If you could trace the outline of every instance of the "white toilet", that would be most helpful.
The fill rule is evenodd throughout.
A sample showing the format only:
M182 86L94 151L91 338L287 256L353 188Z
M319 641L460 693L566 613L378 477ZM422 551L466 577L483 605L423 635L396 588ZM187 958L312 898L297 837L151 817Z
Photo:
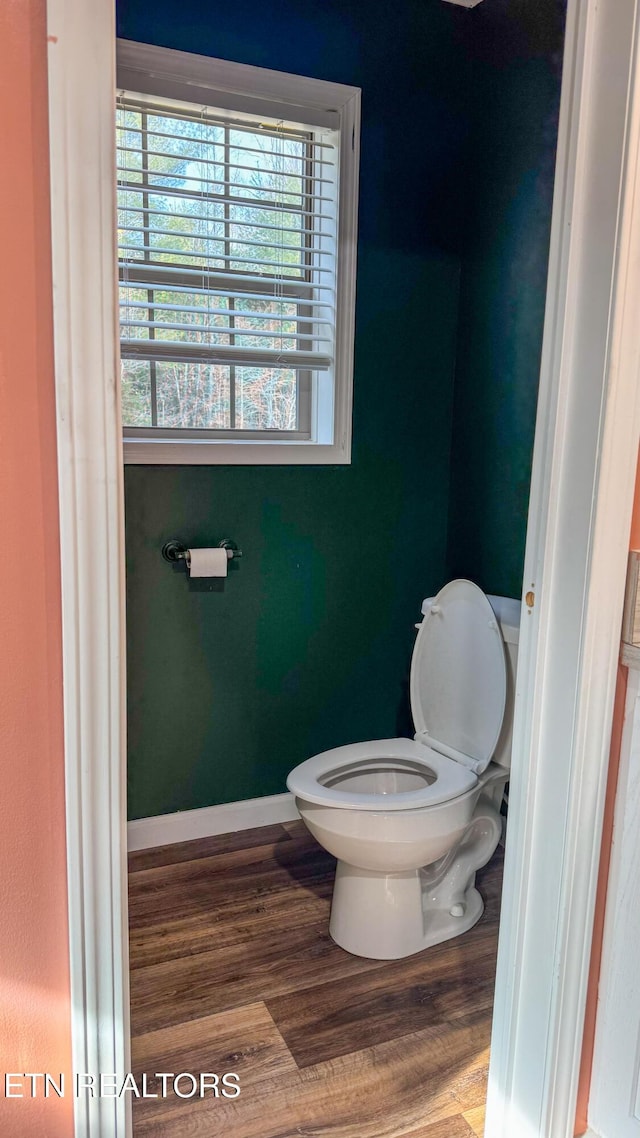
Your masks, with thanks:
M353 743L318 754L294 768L287 781L303 821L318 842L338 859L330 920L332 940L352 954L375 959L392 959L407 956L471 929L483 913L483 902L475 887L475 872L492 857L501 835L499 807L509 774L513 702L520 609L519 601L487 595L467 580L454 580L422 605L423 615L412 656L410 690L415 737Z

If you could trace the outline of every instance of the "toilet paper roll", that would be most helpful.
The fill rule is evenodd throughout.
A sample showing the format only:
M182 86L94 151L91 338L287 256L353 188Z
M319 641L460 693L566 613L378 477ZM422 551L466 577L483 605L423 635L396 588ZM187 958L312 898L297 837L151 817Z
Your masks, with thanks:
M189 550L190 560L190 576L195 577L226 577L228 570L228 559L226 549L218 547L214 548L198 548Z

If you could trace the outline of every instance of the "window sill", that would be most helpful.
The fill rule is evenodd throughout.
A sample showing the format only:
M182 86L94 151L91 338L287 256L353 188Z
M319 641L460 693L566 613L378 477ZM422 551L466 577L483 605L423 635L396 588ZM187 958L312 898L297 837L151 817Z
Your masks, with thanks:
M346 439L343 444L293 443L282 442L202 441L176 442L147 439L143 441L124 439L124 463L132 465L308 465L349 465L351 461L350 444Z

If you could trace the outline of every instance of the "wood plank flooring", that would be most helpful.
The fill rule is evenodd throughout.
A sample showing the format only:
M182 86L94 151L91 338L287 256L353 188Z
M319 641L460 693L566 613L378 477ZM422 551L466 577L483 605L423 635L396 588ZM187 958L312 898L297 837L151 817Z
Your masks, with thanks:
M502 869L501 850L477 878L487 908L479 924L464 936L399 962L376 962L351 956L332 943L327 930L335 861L295 822L130 854L132 1068L140 1082L142 1072L238 1073L240 1097L134 1098L134 1136L161 1138L395 1138L482 1138ZM159 1092L160 1082L148 1077L148 1093Z

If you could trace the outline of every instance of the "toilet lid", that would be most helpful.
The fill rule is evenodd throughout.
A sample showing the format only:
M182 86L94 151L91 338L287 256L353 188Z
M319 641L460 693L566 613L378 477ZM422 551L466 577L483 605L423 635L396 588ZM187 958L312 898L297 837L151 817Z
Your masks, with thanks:
M495 750L504 717L506 694L506 668L503 638L493 610L485 594L469 580L456 580L447 584L436 596L419 629L412 658L410 688L412 714L418 739L480 774L486 768Z

